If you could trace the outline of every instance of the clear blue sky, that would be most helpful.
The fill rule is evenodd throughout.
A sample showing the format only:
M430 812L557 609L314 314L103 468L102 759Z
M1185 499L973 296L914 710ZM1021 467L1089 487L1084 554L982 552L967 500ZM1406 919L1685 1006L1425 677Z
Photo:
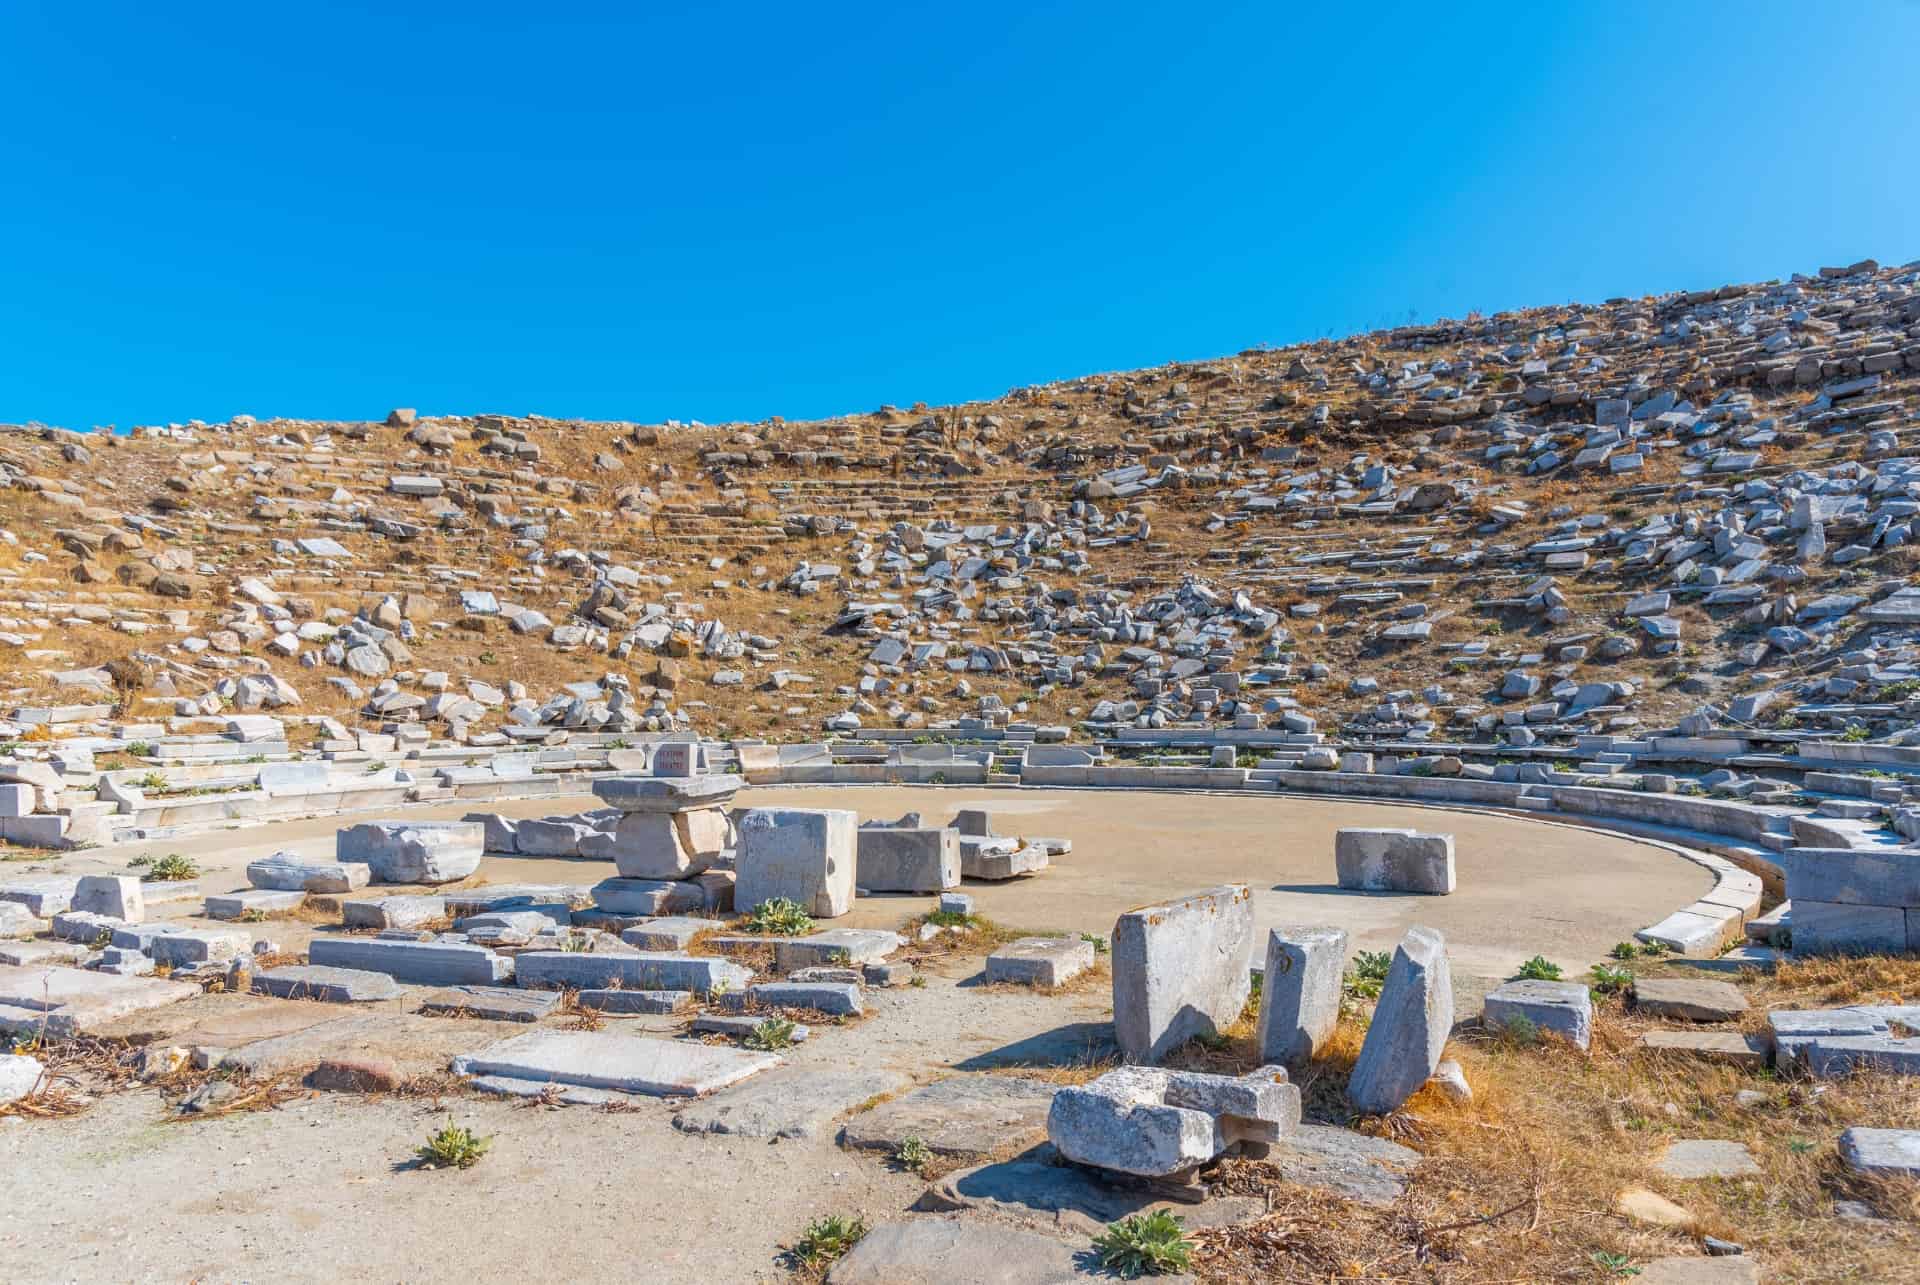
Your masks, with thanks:
M996 395L1014 386L1446 315L1781 276L1870 255L1895 263L1919 256L1920 4L1703 2L1308 6L1276 3L1013 5L143 4L0 1L0 419L86 426L266 414L365 419L396 406L642 419L800 417Z

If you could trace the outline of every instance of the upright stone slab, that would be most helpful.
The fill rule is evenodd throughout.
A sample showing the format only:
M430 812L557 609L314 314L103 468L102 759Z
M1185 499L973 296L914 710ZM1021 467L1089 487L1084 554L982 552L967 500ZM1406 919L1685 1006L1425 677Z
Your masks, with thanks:
M832 918L847 914L852 904L856 863L857 814L851 811L778 808L751 809L740 822L734 898L735 908L745 913L774 898L787 898L800 904L815 918Z
M141 923L145 917L145 901L138 878L123 876L83 876L78 881L70 906L74 911L108 916L126 923Z
M1452 983L1443 937L1437 930L1414 926L1398 946L1348 1086L1349 1101L1362 1113L1385 1114L1398 1108L1431 1077L1441 1058L1454 1018Z
M951 828L908 828L864 826L858 830L856 884L868 892L937 893L959 885L961 876L959 833Z
M1357 890L1410 892L1439 895L1450 894L1455 888L1454 847L1451 834L1422 834L1409 829L1378 829L1340 828L1336 835L1336 868L1339 887Z
M484 850L485 828L478 822L416 822L392 820L366 823L339 829L336 838L336 860L343 863L361 863L370 866L373 878L381 882L412 884L441 884L465 879L477 871Z
M1224 885L1174 901L1127 912L1116 921L1111 943L1116 1040L1127 1062L1154 1063L1194 1036L1214 1034L1237 1019L1251 990L1249 973L1253 936L1253 905L1247 884Z
M1348 944L1348 933L1341 928L1292 925L1270 930L1267 939L1257 1037L1263 1062L1297 1067L1309 1061L1332 1035L1338 1022L1342 992L1342 977Z

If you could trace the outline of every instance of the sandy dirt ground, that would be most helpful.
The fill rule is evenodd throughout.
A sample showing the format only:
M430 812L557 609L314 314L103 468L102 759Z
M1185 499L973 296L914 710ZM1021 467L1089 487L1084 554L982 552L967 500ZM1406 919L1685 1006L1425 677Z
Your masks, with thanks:
M74 1120L0 1122L0 1276L22 1282L78 1280L464 1281L503 1270L522 1280L746 1281L787 1279L778 1255L815 1215L854 1211L878 1222L904 1213L926 1185L877 1158L839 1150L831 1126L814 1138L777 1141L678 1132L673 1102L649 1102L628 1113L515 1105L457 1092L437 1101L319 1093L272 1112L173 1123L158 1092L138 1089L109 1097ZM1461 1016L1477 1011L1476 993L1536 950L1576 968L1706 889L1707 873L1652 844L1495 814L1291 799L1135 793L843 787L746 790L741 803L853 808L866 820L917 810L937 822L963 806L991 808L1001 832L1070 837L1075 849L1041 876L1008 884L970 886L984 914L1008 925L1106 932L1123 909L1233 879L1252 882L1261 926L1296 921L1344 924L1360 948L1387 948L1415 921L1444 930L1461 980ZM873 1017L852 1027L823 1029L787 1056L798 1068L887 1069L919 1083L945 1074L1078 1060L1103 1047L1112 1014L1104 983L1049 996L977 987L979 960L952 957L930 967L926 987L870 992ZM1333 831L1342 825L1407 826L1456 834L1460 892L1445 898L1346 894L1331 884ZM60 870L118 869L141 853L188 852L205 866L204 891L240 886L244 863L279 848L329 856L338 818L321 818L69 856ZM246 1028L265 1001L212 994L131 1022L163 1038L188 1040ZM496 1139L491 1154L469 1172L420 1172L408 1166L415 1146L449 1114ZM486 880L590 883L612 872L600 861L487 858ZM930 904L927 897L863 898L845 924L892 927ZM554 815L593 806L585 797L481 805L512 816ZM451 1022L430 1053L469 1038L475 1048L517 1028ZM255 928L297 948L313 929L282 920ZM667 1036L672 1019L629 1019L609 1029ZM408 817L455 817L477 809L465 804L403 811ZM406 1000L391 1003L398 1022L418 1019Z

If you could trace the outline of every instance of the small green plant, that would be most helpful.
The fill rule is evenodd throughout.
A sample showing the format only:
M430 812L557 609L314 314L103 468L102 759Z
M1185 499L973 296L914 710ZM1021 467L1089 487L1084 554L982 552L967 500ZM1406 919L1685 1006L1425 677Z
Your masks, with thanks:
M843 1256L867 1234L869 1227L863 1218L835 1214L813 1219L790 1252L801 1265L818 1272Z
M388 765L385 761L373 761L365 769L365 775L370 775L377 774L387 769Z
M1639 953L1637 948L1632 942L1622 941L1615 944L1609 952L1612 958L1623 961L1635 958Z
M924 1176L925 1171L932 1163L934 1158L933 1153L924 1140L917 1136L909 1136L902 1141L892 1157L895 1164L902 1169Z
M1378 997L1391 967L1391 955L1384 951L1357 951L1345 980L1345 988L1347 995L1354 998L1369 999Z
M1853 743L1864 742L1870 739L1871 734L1869 729L1866 725L1857 723L1848 726L1838 737L1840 741Z
M493 665L497 663L497 656L492 650L482 651L478 658L480 664L487 665Z
M1635 976L1631 968L1621 965L1598 964L1594 966L1591 973L1593 989L1602 994L1614 994L1622 992L1632 986Z
M947 782L946 774L942 771L936 771L931 773L928 779L928 783L932 785L945 785Z
M245 923L261 923L267 921L267 915L263 910L256 908L250 908L243 911L237 918L236 922Z
M168 787L167 779L161 772L152 771L144 774L133 782L134 786L143 791L158 792L165 791Z
M781 896L764 901L751 912L746 921L747 930L757 934L791 936L799 936L812 931L813 922L805 908L795 901Z
M1591 1256L1592 1261L1615 1278L1622 1279L1637 1276L1641 1273L1641 1268L1632 1264L1628 1254L1604 1251L1595 1251Z
M152 743L147 741L135 741L127 745L125 752L131 757L151 757L154 753L154 747Z
M923 922L930 925L949 928L958 927L971 928L977 925L975 917L967 913L956 911L933 911L926 915Z
M163 882L177 882L190 880L198 877L201 871L196 862L184 854L172 852L154 861L147 873L151 880Z
M127 868L132 869L141 869L152 865L154 859L148 855L141 855L129 860L127 864Z
M1091 945L1096 955L1105 955L1109 948L1107 941L1104 937L1098 934L1083 931L1079 936L1082 941Z
M1562 970L1560 966L1548 960L1544 956L1537 954L1522 963L1518 969L1517 976L1522 979L1547 981L1558 980L1562 977Z
M796 1023L784 1016L769 1016L759 1023L742 1040L747 1047L758 1051L776 1052L789 1048L795 1043Z
M1132 1215L1109 1225L1092 1243L1101 1265L1129 1280L1144 1275L1159 1275L1189 1270L1194 1245L1185 1234L1182 1218L1162 1209L1149 1213Z
M1502 1021L1496 1032L1503 1043L1514 1045L1531 1045L1539 1042L1539 1029L1536 1023L1523 1015L1513 1014Z
M427 1138L425 1145L419 1148L417 1154L424 1167L466 1169L478 1162L491 1146L492 1138L477 1135L469 1128L456 1125L450 1115L444 1126Z

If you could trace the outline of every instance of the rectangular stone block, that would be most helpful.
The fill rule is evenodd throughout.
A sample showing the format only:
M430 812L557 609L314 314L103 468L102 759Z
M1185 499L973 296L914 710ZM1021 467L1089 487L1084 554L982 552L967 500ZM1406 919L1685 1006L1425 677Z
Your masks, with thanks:
M382 882L409 884L438 884L462 880L477 871L483 853L485 832L480 823L459 821L438 822L389 820L358 824L340 829L336 836L336 861L370 865L373 878Z
M776 968L783 973L791 973L802 968L830 966L855 966L884 959L902 944L902 938L892 931L869 929L830 929L799 938L772 939Z
M394 978L382 973L313 965L290 965L260 972L253 976L252 990L256 993L291 999L308 999L338 1003L375 1002L397 998L400 992Z
M250 951L253 937L243 929L203 929L185 929L155 937L148 942L147 951L156 961L173 965L190 967L227 961Z
M1503 984L1485 996L1482 1025L1496 1031L1522 1021L1538 1030L1553 1034L1584 1050L1589 1047L1592 1033L1592 1005L1589 987L1577 982L1522 979Z
M348 928L416 928L447 917L448 911L445 898L433 895L402 895L379 898L343 900L342 905L343 925Z
M718 921L684 916L666 916L635 925L621 932L622 940L640 950L666 952L683 952L699 933L712 931L720 926Z
M144 897L138 878L124 876L94 876L82 876L78 881L72 903L73 910L107 916L128 923L139 923L145 919Z
M29 815L34 811L36 799L36 790L32 785L21 783L0 783L0 817L23 817Z
M1397 1109L1431 1077L1441 1058L1454 1018L1451 975L1443 936L1436 930L1415 926L1398 946L1348 1086L1348 1099L1358 1111L1369 1114L1385 1114Z
M473 1054L455 1058L451 1067L456 1074L578 1086L660 1096L702 1096L782 1063L778 1056L700 1044L604 1033L538 1030L502 1041Z
M268 915L296 910L305 902L306 893L297 891L290 892L255 888L228 895L206 897L203 912L208 919L237 920L251 914Z
M859 985L825 982L769 982L751 986L746 993L759 1004L772 1007L809 1009L834 1016L858 1016L864 1012Z
M1311 1059L1332 1035L1338 1022L1348 938L1345 929L1294 925L1271 930L1267 938L1257 1036L1262 1062L1298 1067Z
M701 886L691 881L621 878L603 880L592 888L592 894L596 908L612 915L664 916L703 908L705 897Z
M1902 907L1861 905L1793 899L1789 915L1792 952L1795 956L1832 953L1898 953L1907 949L1907 913Z
M1336 835L1336 870L1339 887L1357 890L1403 892L1443 895L1451 893L1455 888L1454 846L1451 834L1424 834L1408 829L1378 829L1340 828Z
M1111 944L1116 1040L1128 1062L1153 1063L1195 1036L1214 1034L1238 1019L1250 992L1250 964L1253 936L1253 906L1247 884L1224 885L1174 901L1127 912L1116 921Z
M1051 988L1060 986L1093 966L1096 954L1092 943L1076 937L1026 937L1004 945L988 956L985 966L986 981Z
M683 990L649 990L587 989L576 992L576 1002L581 1006L616 1015L669 1015L682 1012L691 1007L694 997L692 992Z
M856 885L869 892L937 893L958 886L961 878L959 833L951 828L925 829L863 827L858 831Z
M833 918L846 914L851 908L856 867L857 814L851 811L780 808L758 808L750 811L739 821L734 900L736 909L746 913L775 897L794 900L816 918Z
M669 952L593 953L530 950L516 957L519 984L524 987L547 987L581 989L684 990L706 995L717 989L738 991L752 980L752 970L718 956L688 956Z
M380 938L316 937L309 946L310 963L384 973L403 983L420 985L497 984L513 977L515 960L482 947L462 942L400 940Z
M1785 850L1774 858L1784 867L1786 897L1797 906L1801 900L1875 906L1920 906L1920 853L1867 849L1798 847Z
M289 853L277 853L267 859L249 863L246 869L248 881L256 889L334 894L356 891L369 885L372 875L371 866L359 863L321 862L304 860Z

